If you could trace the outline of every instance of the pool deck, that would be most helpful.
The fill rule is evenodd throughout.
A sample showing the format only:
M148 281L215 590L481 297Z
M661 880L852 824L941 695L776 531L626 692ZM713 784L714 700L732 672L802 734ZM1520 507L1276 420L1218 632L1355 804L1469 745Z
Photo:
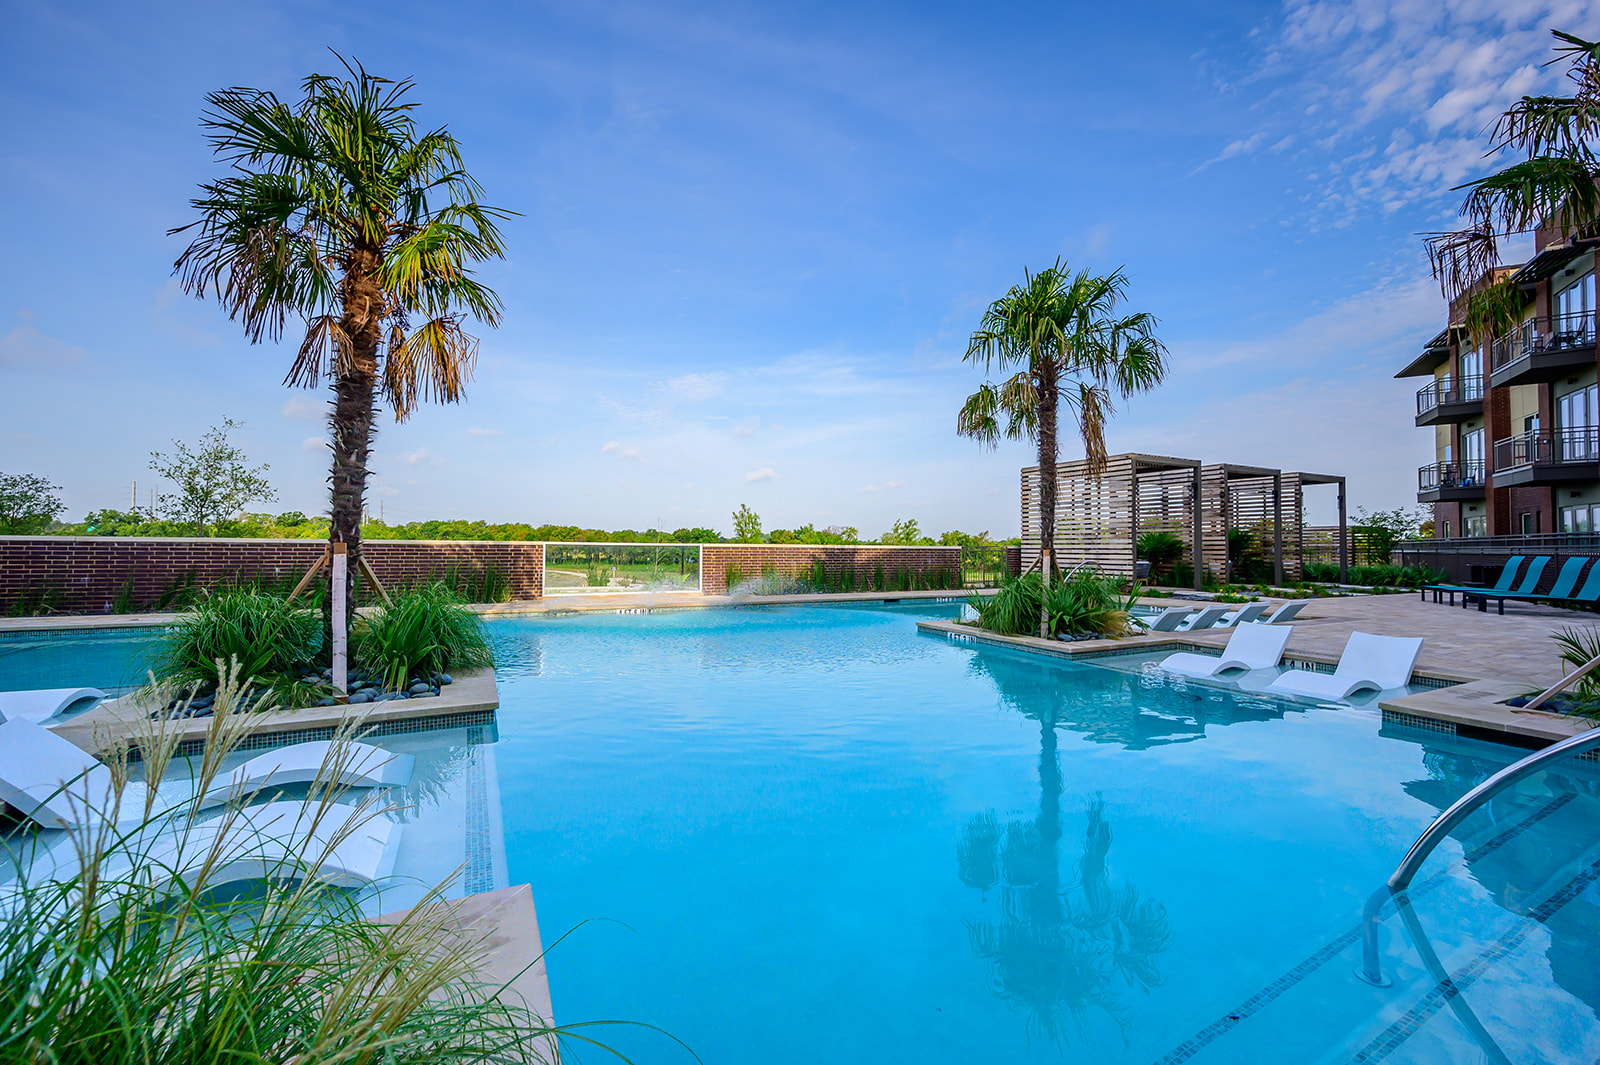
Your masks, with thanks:
M1417 593L1316 599L1295 618L1285 661L1335 665L1352 631L1424 638L1415 674L1452 683L1448 686L1380 701L1385 716L1403 721L1413 717L1462 734L1490 736L1521 745L1543 745L1592 728L1594 723L1580 718L1508 707L1504 700L1552 685L1562 675L1560 658L1551 636L1562 627L1600 625L1597 615L1530 604L1507 603L1505 616L1420 601ZM1031 638L1000 637L952 622L924 621L918 628L1070 657L1160 650L1217 649L1225 645L1232 631L1226 629L1069 643ZM1141 601L1155 608L1187 604L1165 598Z

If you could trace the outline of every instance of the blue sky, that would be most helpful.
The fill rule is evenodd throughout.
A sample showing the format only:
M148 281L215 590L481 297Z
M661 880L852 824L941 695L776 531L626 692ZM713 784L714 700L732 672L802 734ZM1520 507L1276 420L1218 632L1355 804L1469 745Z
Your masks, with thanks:
M5 2L0 48L0 194L7 206L0 236L0 470L42 473L62 485L72 518L156 486L147 455L229 416L247 423L239 440L270 467L282 510L325 511L322 395L281 387L293 348L250 344L215 307L181 295L169 275L194 184L216 174L196 122L207 90L238 84L292 93L303 74L332 69L331 46L386 76L414 76L424 124L448 124L493 203L522 213L505 227L511 255L482 272L508 305L503 328L486 332L468 401L380 427L370 500L390 520L454 517L625 527L730 526L729 511L745 501L772 527L850 524L873 536L907 515L929 528L1017 533L1017 469L1030 458L1025 442L987 452L953 434L955 409L981 378L959 359L986 303L1049 261L1130 273L1130 308L1154 312L1173 357L1169 384L1117 413L1111 448L1349 475L1352 504L1386 508L1415 502L1415 467L1432 460L1430 433L1412 427L1414 383L1390 378L1442 324L1443 309L1414 234L1450 225L1458 197L1447 188L1483 170L1481 128L1507 101L1558 79L1545 69L1551 25L1600 36L1600 15L1587 4L1420 0L1118 5L778 4L238 5Z

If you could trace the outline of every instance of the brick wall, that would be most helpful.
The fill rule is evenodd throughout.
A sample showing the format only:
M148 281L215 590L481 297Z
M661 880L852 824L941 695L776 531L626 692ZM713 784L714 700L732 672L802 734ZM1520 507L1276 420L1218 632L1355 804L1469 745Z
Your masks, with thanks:
M0 613L21 595L33 595L52 587L60 595L55 608L68 612L96 613L107 611L128 579L133 579L132 601L137 609L152 605L168 586L192 572L196 583L207 587L223 580L295 581L321 556L326 543L316 540L78 537L0 537ZM538 598L543 594L543 543L488 541L371 541L362 544L368 562L384 584L402 584L442 576L453 566L465 574L479 573L492 564L505 578L513 598Z
M822 560L831 579L837 579L846 567L852 568L858 579L871 578L880 564L887 579L902 568L923 579L935 576L941 571L958 577L960 565L960 547L903 547L748 544L707 544L703 547L701 563L701 587L704 594L725 594L727 590L726 576L730 567L737 566L747 577L756 577L769 566L785 576L804 576L817 558Z

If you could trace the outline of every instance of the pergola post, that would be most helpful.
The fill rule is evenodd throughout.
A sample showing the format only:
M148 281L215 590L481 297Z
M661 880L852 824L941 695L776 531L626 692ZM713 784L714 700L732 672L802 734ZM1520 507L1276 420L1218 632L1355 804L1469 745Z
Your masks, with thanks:
M1193 586L1196 591L1201 590L1203 586L1203 558L1201 513L1202 509L1202 468L1197 465L1193 468L1191 521L1193 578Z
M1280 471L1275 471L1273 475L1274 496L1274 578L1275 586L1283 586L1283 561L1282 556L1283 542L1282 519L1282 476Z
M1348 583L1347 533L1346 484L1344 477L1340 477L1337 482L1338 496L1339 531L1339 576L1341 585Z

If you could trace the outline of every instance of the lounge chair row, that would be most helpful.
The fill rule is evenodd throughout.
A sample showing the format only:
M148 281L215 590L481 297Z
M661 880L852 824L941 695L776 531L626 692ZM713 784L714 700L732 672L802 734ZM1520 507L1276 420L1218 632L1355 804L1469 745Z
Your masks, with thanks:
M1399 638L1352 632L1333 674L1291 669L1277 676L1266 687L1266 691L1340 700L1360 690L1385 690L1402 687L1409 682L1423 643L1421 638ZM1260 625L1237 626L1219 658L1180 651L1161 661L1162 669L1193 677L1211 677L1230 670L1268 670L1278 667L1293 627L1276 628Z
M1306 599L1283 603L1271 617L1262 617L1269 605L1264 602L1252 602L1237 610L1225 605L1213 605L1197 610L1190 607L1169 608L1153 621L1148 623L1135 619L1146 632L1188 632L1217 627L1234 627L1250 624L1283 624L1294 618L1306 604Z
M1450 604L1454 605L1456 593L1461 595L1463 608L1475 602L1482 613L1491 599L1498 603L1498 613L1503 615L1505 601L1600 604L1600 563L1589 566L1595 560L1589 557L1571 557L1564 561L1550 590L1543 594L1534 592L1546 568L1552 560L1552 556L1537 556L1529 559L1525 570L1522 565L1527 556L1515 555L1508 559L1495 586L1481 586L1441 584L1425 586L1420 592L1424 602L1431 592L1435 604L1448 594ZM1578 583L1586 566L1590 567L1580 590Z

